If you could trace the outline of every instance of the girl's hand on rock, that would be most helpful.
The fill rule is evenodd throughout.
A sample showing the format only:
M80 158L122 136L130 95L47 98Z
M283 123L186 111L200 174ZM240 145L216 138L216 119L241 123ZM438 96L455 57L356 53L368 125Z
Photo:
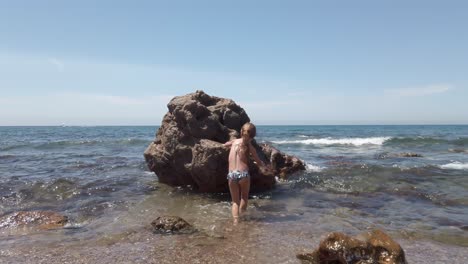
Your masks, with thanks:
M261 173L268 176L272 176L274 175L274 171L273 170L270 166L266 165L264 165L260 167L260 169Z

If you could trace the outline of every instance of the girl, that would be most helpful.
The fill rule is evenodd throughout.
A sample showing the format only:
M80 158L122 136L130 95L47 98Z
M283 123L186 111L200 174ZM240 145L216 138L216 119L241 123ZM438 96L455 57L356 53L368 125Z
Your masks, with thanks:
M231 147L229 155L229 172L227 176L229 184L229 188L232 199L232 215L234 220L234 224L237 224L239 220L239 214L246 212L250 186L250 177L248 169L248 161L249 153L251 154L258 166L261 166L260 169L267 169L264 163L259 158L255 149L251 143L251 140L256 136L256 127L251 123L245 123L241 129L241 138L232 140L224 144L225 147Z

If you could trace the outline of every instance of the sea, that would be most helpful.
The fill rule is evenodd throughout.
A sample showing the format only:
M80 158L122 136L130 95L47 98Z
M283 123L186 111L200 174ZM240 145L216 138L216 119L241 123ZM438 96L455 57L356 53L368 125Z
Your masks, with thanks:
M276 187L269 191L250 194L249 209L239 225L233 225L230 213L230 195L223 193L208 194L199 193L188 186L173 187L158 182L157 175L149 171L142 153L155 137L158 126L100 126L0 127L0 217L17 211L44 210L54 211L70 217L64 228L41 230L26 228L0 228L0 263L299 263L296 253L311 252L328 233L338 231L353 236L377 228L386 232L404 248L408 263L468 263L468 125L352 126L289 126L258 126L256 141L270 143L283 152L296 156L305 161L308 169L290 176L287 180L277 179ZM191 234L167 234L153 233L150 222L161 215L177 215L190 223L199 231Z

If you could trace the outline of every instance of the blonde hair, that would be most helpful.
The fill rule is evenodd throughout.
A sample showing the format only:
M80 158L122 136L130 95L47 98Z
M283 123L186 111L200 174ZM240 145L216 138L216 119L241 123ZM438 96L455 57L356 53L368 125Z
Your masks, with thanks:
M254 138L256 135L256 129L255 125L249 122L243 125L241 129L241 136L246 132L248 132L250 138Z

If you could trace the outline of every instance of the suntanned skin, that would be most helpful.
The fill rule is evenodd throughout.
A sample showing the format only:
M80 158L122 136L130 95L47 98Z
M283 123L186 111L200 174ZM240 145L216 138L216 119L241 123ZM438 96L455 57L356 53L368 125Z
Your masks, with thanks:
M223 144L227 147L231 147L228 160L229 164L229 171L237 170L242 171L248 171L248 154L250 153L254 159L257 164L264 164L259 158L255 149L251 143L250 138L246 139L244 136L243 138L233 140ZM236 161L236 145L238 148L238 152L239 154Z
M241 138L232 140L224 144L225 147L230 147L229 160L229 171L239 170L240 171L248 171L248 163L249 153L251 154L258 166L265 166L263 162L259 158L255 149L251 143L250 133L246 130L242 129L241 134ZM234 220L234 224L238 223L239 214L246 212L250 187L250 178L244 178L237 182L229 179L229 187L232 199L232 215Z

